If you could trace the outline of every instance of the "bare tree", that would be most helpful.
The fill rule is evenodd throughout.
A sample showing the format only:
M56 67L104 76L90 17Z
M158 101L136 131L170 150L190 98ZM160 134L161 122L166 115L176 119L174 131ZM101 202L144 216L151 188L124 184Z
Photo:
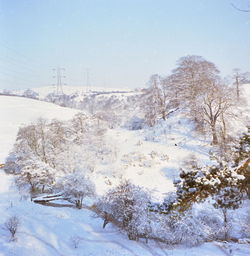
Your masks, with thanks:
M216 126L220 118L221 118L224 127L224 132L226 132L226 126L224 118L224 116L227 110L231 107L231 103L229 99L226 96L225 91L222 86L214 86L214 88L211 88L209 92L203 97L203 101L202 110L204 115L204 119L205 121L208 125L211 130L212 136L212 144L218 144L218 139L217 135Z
M183 108L189 109L190 116L196 121L199 119L200 111L201 110L197 107L202 104L204 92L209 91L211 87L219 78L219 71L213 63L206 60L200 56L190 55L192 56L185 56L181 58L177 61L177 68L173 70L173 72L171 76L172 84L174 84L173 89Z
M164 78L164 79L157 74L150 76L149 84L149 88L145 92L142 97L143 98L142 103L142 108L145 114L146 123L150 126L153 126L158 119L166 120L168 118L169 114L176 110L177 106L172 90L171 85L172 87L172 80L168 77Z
M20 221L18 217L17 216L13 216L9 218L4 224L4 228L8 231L10 232L11 236L11 241L15 241L16 239L16 235L18 228L20 224Z
M227 127L226 118L232 105L232 98L229 89L224 86L219 75L219 71L216 67L215 64L206 60L200 56L191 55L183 57L177 62L177 68L175 69L170 77L172 86L172 91L174 91L176 99L184 109L188 110L188 114L195 122L200 131L206 131L207 129L211 132L212 138L212 144L218 144L218 136L217 132L220 127L224 140L226 137Z
M148 81L149 87L150 88L146 89L146 90L142 97L142 102L141 106L144 112L146 122L149 126L153 126L155 123L157 119L158 115L158 92L160 85L160 76L157 74L155 74L151 76L149 82Z

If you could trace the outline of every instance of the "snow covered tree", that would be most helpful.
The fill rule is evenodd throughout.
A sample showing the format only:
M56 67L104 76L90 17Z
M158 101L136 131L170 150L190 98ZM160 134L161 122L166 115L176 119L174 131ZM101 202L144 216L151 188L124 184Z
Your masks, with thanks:
M233 169L228 167L222 166L212 166L214 167L198 168L194 169L196 170L182 171L180 175L181 180L176 182L177 192L177 202L173 204L174 208L180 211L185 211L190 208L196 202L204 202L208 198L212 198L214 207L222 210L223 216L223 227L224 239L227 240L229 236L230 224L230 220L228 216L228 210L230 209L234 210L238 208L242 202L243 195L240 189L241 188L245 178L244 176L238 174L237 169Z
M176 181L175 184L177 188L177 200L176 207L181 210L185 210L191 207L194 202L201 202L211 196L213 197L217 196L222 190L228 188L231 192L231 189L241 187L244 181L245 177L237 173L235 169L222 166L211 166L213 167L199 168L193 169L185 171L186 170L182 170L180 174L180 180ZM224 200L220 203L223 204ZM228 194L223 194L226 196Z
M14 151L18 158L24 161L32 157L34 157L48 164L53 168L56 168L56 161L57 157L60 153L64 151L65 145L72 144L72 135L71 130L69 125L57 120L48 121L40 118L34 123L30 125L23 127L19 129L15 145Z
M240 190L236 187L226 187L222 189L218 191L218 192L214 197L215 203L213 204L215 208L221 209L223 214L224 228L224 238L226 241L229 237L230 225L230 220L228 216L228 209L232 209L234 210L238 208L239 208L240 204L241 204L243 195L242 194Z
M79 135L77 136L80 137L84 135L88 130L89 129L89 125L87 121L88 121L88 116L85 114L80 112L76 114L72 120L72 127L75 133ZM79 139L81 138L76 138Z
M223 134L224 139L226 136L226 125L224 117L232 105L232 102L231 102L229 97L225 97L227 96L226 88L220 85L216 85L218 86L211 86L211 88L209 88L209 91L205 92L203 97L202 104L202 110L204 121L207 123L212 135L212 144L218 144L217 127L219 120L222 120L223 128L224 133Z
M25 189L25 187L29 186L29 189L31 193L50 191L55 181L55 170L45 163L36 158L32 158L23 162L23 166L20 171L16 179L16 183L20 190Z
M22 167L22 165L20 161L20 156L15 152L10 152L7 158L6 157L6 161L4 167L4 171L9 174L16 174L20 173L20 171Z
M28 156L33 155L39 158L46 163L48 162L48 145L49 141L48 137L48 133L46 132L48 123L47 120L40 118L36 123L23 127L20 128L18 132L16 141L15 150L20 154L23 156L30 157Z
M207 91L211 86L218 78L219 71L213 63L206 60L200 56L191 55L180 58L177 62L177 67L174 71L173 69L172 80L176 86L172 88L174 89L179 99L182 100L182 104L183 104L196 114L196 109L197 111L196 105L201 95L203 95L204 91Z
M147 237L150 231L150 225L148 215L148 204L150 199L148 193L141 188L132 184L128 180L120 182L121 184L107 192L107 194L103 197L99 203L99 208L104 211L111 215L113 219L114 219L121 223L122 229L126 231L129 239L133 240L137 240L140 236Z
M7 220L6 221L4 224L4 229L8 231L11 235L10 241L15 241L17 240L16 235L17 232L19 228L20 224L20 220L17 216L13 216L11 217Z
M206 60L200 56L196 56L195 55L182 57L177 63L177 68L175 69L170 77L171 83L173 84L172 89L175 93L178 100L184 109L188 110L188 116L192 118L200 131L205 131L206 129L212 134L212 144L218 144L218 137L217 133L219 129L219 123L223 128L225 138L226 124L225 117L231 106L231 98L228 90L223 84L219 76L219 71L213 63Z
M146 122L149 126L153 126L158 119L166 120L169 114L172 113L177 106L175 99L173 97L171 80L168 77L163 79L159 75L155 74L150 77L149 83L149 87L145 91L142 96L142 100L141 107L144 113Z
M250 199L250 126L248 126L247 129L248 129L246 133L243 134L243 136L241 136L239 143L235 150L234 157L234 165L237 169L238 167L238 173L242 174L245 178L242 189L246 191L247 194L249 199Z
M83 199L86 197L91 197L95 195L95 187L93 183L85 176L83 172L78 171L71 173L62 177L58 182L58 185L61 190L66 198L71 202L73 202L78 209L81 209L83 205Z
M250 157L250 126L247 127L247 132L243 134L240 138L238 145L235 148L235 156L234 158L235 166L238 166L241 162Z
M149 81L149 88L145 90L145 92L142 97L142 104L141 106L145 114L145 119L146 123L150 126L153 126L157 120L159 115L158 104L159 99L158 98L160 87L160 79L161 79L159 75L155 74L156 75L152 75Z

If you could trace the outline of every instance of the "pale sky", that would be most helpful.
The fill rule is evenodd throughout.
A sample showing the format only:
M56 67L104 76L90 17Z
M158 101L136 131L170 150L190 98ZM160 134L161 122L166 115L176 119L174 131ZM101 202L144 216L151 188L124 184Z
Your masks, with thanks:
M92 86L128 88L144 87L151 74L158 73L162 75L168 75L175 67L175 63L180 57L193 54L202 56L208 60L214 62L221 71L223 76L229 75L233 68L237 67L245 71L250 71L250 12L240 12L233 8L231 2L242 9L250 5L250 0L123 0L0 0L0 89L22 89L50 85L54 83L52 69L59 65L65 69L67 85L77 86L86 85L86 68L89 68L90 82Z

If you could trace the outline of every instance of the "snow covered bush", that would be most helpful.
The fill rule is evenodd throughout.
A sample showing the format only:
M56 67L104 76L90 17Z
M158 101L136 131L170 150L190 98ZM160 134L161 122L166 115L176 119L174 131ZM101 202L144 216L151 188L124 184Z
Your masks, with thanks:
M216 209L211 205L207 202L205 202L201 208L197 212L194 216L199 224L202 225L204 233L205 233L206 241L211 241L221 239L223 239L225 233L223 221L221 214L221 211L220 211Z
M30 89L28 89L24 91L22 96L25 97L30 98L37 99L39 95L38 93Z
M141 188L132 184L132 183L126 180L121 182L118 186L108 191L106 195L102 198L98 204L99 209L104 212L104 211L111 215L113 219L119 222L122 229L126 231L129 239L134 240L138 239L141 236L148 237L151 229L149 220L148 215L148 205L150 198L147 192Z
M243 219L241 225L241 232L244 238L249 238L250 240L250 210L249 208L246 215Z
M77 235L73 236L71 236L70 239L70 244L74 247L72 248L77 249L79 246L82 239Z
M150 221L152 230L151 233L151 238L162 241L165 243L173 245L180 244L191 246L197 245L207 240L209 236L209 232L208 228L205 223L200 221L201 220L194 216L194 212L192 210L188 210L187 212L181 213L177 211L171 211L166 214L158 212L150 212Z
M161 203L150 202L148 207L151 212L154 212L162 214L169 214L173 207L173 205L176 201L176 193L174 192L168 192L165 197L163 202Z
M58 185L61 190L62 191L64 196L71 202L73 202L78 209L81 209L83 205L83 199L86 197L91 197L95 195L95 187L93 183L81 172L74 172L63 177L58 181Z
M19 225L20 227L20 221L18 217L17 216L13 216L11 217L7 220L6 221L4 224L4 229L8 231L9 231L9 232L11 236L10 241L16 241L17 237L16 239L16 235Z
M205 241L206 239L206 231L202 222L201 224L198 219L193 216L191 211L186 211L183 215L181 214L174 214L169 216L169 224L173 233L174 242L178 244L184 244L188 246L193 246L201 243Z
M130 130L139 130L143 128L144 124L144 120L141 118L137 116L133 116L125 125L126 128Z

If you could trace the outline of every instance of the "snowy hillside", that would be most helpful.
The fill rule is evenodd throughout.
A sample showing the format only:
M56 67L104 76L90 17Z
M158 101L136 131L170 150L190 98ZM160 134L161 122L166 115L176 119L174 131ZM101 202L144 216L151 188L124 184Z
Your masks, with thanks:
M63 93L67 94L65 95L77 94L75 93L82 94L90 92L110 93L113 92L125 92L125 93L133 91L132 89L124 88L125 89L102 87L98 87L90 86L92 87L76 86L63 86ZM41 98L44 97L50 93L56 92L55 91L55 86L46 86L44 87L35 88L31 89L38 93Z
M103 230L102 225L103 220L87 209L78 210L73 208L58 208L39 205L21 198L18 191L12 184L13 179L1 170L0 183L0 206L1 218L0 225L4 226L4 221L9 217L15 215L20 219L20 228L17 235L18 241L14 243L9 243L6 229L0 229L0 255L20 255L24 256L33 255L40 256L65 255L93 255L97 256L105 255L110 256L125 255L149 256L171 255L175 256L188 255L198 256L202 254L211 256L224 255L233 249L234 255L246 255L250 253L248 245L239 244L207 243L194 248L187 248L183 247L171 248L157 241L150 241L147 245L142 239L140 242L130 241L115 227L110 224ZM179 168L186 157L195 156L204 164L209 161L208 152L210 148L209 143L203 139L199 139L194 131L191 123L179 114L175 114L166 123L162 122L152 129L132 131L121 129L107 129L106 139L115 150L116 156L115 160L110 163L96 166L95 182L98 194L102 194L111 186L117 185L118 178L123 177L132 180L134 184L150 189L155 201L161 201L166 193L174 190L172 181L177 178ZM1 155L1 163L3 163L14 143L19 126L30 123L41 117L50 119L55 118L62 120L71 119L78 111L73 109L63 108L50 103L23 98L7 96L0 96L1 123L0 127Z
M0 135L1 146L0 157L0 163L4 162L6 155L11 149L15 141L17 132L20 126L30 123L41 117L51 119L56 118L62 120L66 120L71 118L79 111L75 110L61 107L53 104L31 99L9 96L0 96L0 114L1 118L0 127L1 130Z
M90 86L92 87L78 86L67 86L65 85L61 88L63 89L63 93L67 95L72 95L76 94L81 95L95 93L105 94L116 93L130 93L134 91L133 89L123 88L124 89L118 88L98 87ZM40 99L44 99L48 94L55 93L56 91L56 86L46 86L42 87L32 88L32 92L33 91L38 94L38 98ZM24 89L22 90L0 90L0 93L10 93L18 95L23 95L23 94L26 90Z
M243 84L241 90L242 88L242 93L241 93L244 98L245 98L248 103L248 104L250 108L250 84Z

